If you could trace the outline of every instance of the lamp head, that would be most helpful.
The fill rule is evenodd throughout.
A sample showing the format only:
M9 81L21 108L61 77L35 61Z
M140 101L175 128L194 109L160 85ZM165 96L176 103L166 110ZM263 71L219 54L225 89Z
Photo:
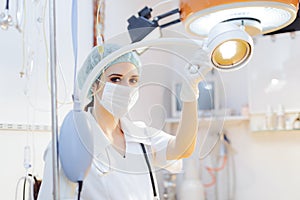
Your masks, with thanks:
M247 64L251 57L253 52L253 42L251 36L269 33L280 29L292 23L296 18L298 7L298 0L266 0L262 1L244 0L234 0L230 1L222 0L209 0L199 3L199 0L180 0L180 8L181 18L184 23L186 30L192 34L196 35L203 38L208 38L208 42L207 47L210 52L212 62L215 68L228 71L228 70L241 68Z
M211 62L216 69L225 71L238 69L244 66L248 63L252 56L253 52L253 41L251 37L243 30L243 27L240 27L230 22L226 22L224 23L220 23L213 27L209 33L209 36L207 40L206 47L208 51L211 58Z

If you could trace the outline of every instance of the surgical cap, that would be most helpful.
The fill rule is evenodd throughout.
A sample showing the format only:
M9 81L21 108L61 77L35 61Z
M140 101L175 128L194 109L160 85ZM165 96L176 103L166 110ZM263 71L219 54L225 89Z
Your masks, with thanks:
M78 73L77 77L77 81L79 89L81 90L83 86L86 81L88 76L97 64L104 58L113 52L121 48L122 47L116 44L103 44L105 45L95 46L84 62L81 68ZM139 58L136 52L129 52L127 53L122 55L111 62L102 69L104 70L99 71L99 73L95 80L93 80L93 84L95 82L97 78L99 78L106 69L115 64L126 62L132 63L138 70L139 73L141 73L141 63ZM88 93L88 97L91 101L91 86Z

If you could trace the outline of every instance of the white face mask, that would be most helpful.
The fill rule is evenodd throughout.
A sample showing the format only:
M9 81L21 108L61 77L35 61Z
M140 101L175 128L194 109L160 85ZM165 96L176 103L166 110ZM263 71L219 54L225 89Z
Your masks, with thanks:
M116 118L120 118L127 114L128 112L134 105L137 102L139 94L137 88L126 86L115 84L108 82L106 82L104 88L103 94L101 99L97 98L100 104Z

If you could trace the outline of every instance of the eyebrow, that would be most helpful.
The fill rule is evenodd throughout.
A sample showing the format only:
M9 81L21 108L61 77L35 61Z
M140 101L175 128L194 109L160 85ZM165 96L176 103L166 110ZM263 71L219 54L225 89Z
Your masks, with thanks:
M124 76L122 74L118 74L114 73L112 74L111 74L107 77L116 76Z
M113 73L113 74L108 75L108 77L116 76L120 76L120 77L124 75L120 74ZM139 77L139 75L133 75L130 77Z

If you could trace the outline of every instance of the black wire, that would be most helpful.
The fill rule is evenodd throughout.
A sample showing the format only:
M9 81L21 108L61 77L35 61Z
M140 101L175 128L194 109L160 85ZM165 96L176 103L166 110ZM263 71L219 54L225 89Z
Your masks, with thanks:
M154 197L157 197L156 189L154 181L154 179L151 168L149 160L147 154L145 147L143 143L139 143L141 144L144 155L147 165L149 172L151 182L153 191Z
M8 10L9 10L9 0L6 0L6 5L5 9Z
M83 182L84 181L78 181L78 200L80 200L80 196L82 188Z
M24 180L23 191L23 200L25 200L25 196L26 182L26 178L27 180L26 176Z

